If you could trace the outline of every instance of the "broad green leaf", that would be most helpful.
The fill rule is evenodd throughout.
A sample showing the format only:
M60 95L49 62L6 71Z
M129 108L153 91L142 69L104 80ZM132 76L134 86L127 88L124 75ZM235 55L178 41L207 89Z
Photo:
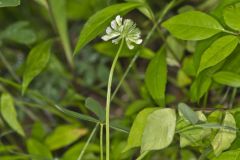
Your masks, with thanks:
M27 149L29 153L30 155L31 153L32 158L30 159L35 160L49 159L53 159L53 157L50 151L46 145L39 141L31 138L27 140Z
M212 159L213 160L239 160L240 156L240 149L235 149L237 150L231 150L224 152L218 156Z
M185 72L183 70L179 70L177 74L177 83L179 87L184 87L190 84L191 84L192 80L188 77L190 76L187 76Z
M142 5L142 3L134 3L130 2L128 3L124 3L120 4L112 5L108 7L103 9L100 11L96 13L91 17L89 19L85 24L80 34L74 53L75 54L80 50L88 43L96 37L105 30L107 26L108 26L112 19L114 19L117 14L122 14L127 12L133 9Z
M193 55L194 67L195 67L195 71L196 73L198 69L200 64L202 54L212 45L212 43L224 35L225 34L220 33L215 35L214 36L204 40L198 41L195 48L195 51Z
M0 7L14 7L20 5L20 0L0 0Z
M232 72L225 71L221 71L213 75L214 82L215 80L218 83L229 86L234 87L240 87L240 75L238 74L236 74Z
M166 52L165 47L164 47L160 49L156 55L150 62L148 65L145 75L145 82L148 90L150 94L157 104L164 108L165 104L165 94L167 79L167 69L166 56Z
M32 44L37 40L37 36L34 31L30 28L29 27L29 22L24 21L20 21L11 25L4 30L0 33L0 39L4 39L8 40L22 44L28 45Z
M238 44L239 41L237 37L236 36L228 35L226 36L224 36L216 40L202 55L199 67L198 72L199 73L205 69L215 65L222 61L231 54Z
M214 151L214 154L217 156L221 154L222 152L223 151L227 149L231 146L231 143L235 140L236 136L236 130L231 130L225 127L237 128L236 127L236 123L234 118L232 114L228 112L227 111L224 119L223 122L223 127L220 129L219 130L215 137L211 143Z
M31 81L39 74L41 73L41 72L46 66L49 60L51 53L51 51L52 41L50 40L43 42L34 47L30 52L27 58L27 59L23 76L22 91L22 93L25 93L26 90Z
M3 118L12 129L16 131L16 132L22 136L25 136L24 130L23 129L17 118L17 113L14 106L14 100L11 96L11 95L7 93L3 93L1 97L1 113Z
M159 109L153 112L148 116L146 124L144 130L142 138L141 151L142 153L146 151L155 150L159 150L168 147L172 141L174 136L176 123L176 118L175 109L165 108L163 109Z
M68 61L73 65L73 62L72 53L68 36L67 20L66 11L66 0L51 0L49 1L48 1L50 5L51 10L54 20L57 29L61 39L64 49L65 50Z
M85 102L86 107L98 116L98 117L102 122L105 121L105 111L102 106L99 102L92 98L87 98Z
M134 121L129 134L127 145L124 150L125 151L126 151L132 148L136 147L140 147L142 142L142 136L146 122L147 122L148 115L152 113L152 112L156 110L156 108L147 108L143 110L137 115L137 116Z
M50 150L55 150L66 146L74 142L80 138L81 137L87 134L88 130L83 128L79 128L73 125L64 125L57 127L51 134L46 137L45 142L47 146L48 146Z
M224 21L225 21L227 25L233 29L240 31L240 21L238 20L240 16L240 3L237 3L233 5L230 5L226 7L225 8L223 12Z
M202 12L196 11L189 11L171 18L162 24L166 29L168 29L171 34L178 38L185 40L201 40L206 39L220 32L224 31L224 29L217 20L216 20L212 17Z
M196 113L187 105L183 103L179 103L178 105L178 109L181 114L190 122L193 124L196 124L199 120L199 119Z

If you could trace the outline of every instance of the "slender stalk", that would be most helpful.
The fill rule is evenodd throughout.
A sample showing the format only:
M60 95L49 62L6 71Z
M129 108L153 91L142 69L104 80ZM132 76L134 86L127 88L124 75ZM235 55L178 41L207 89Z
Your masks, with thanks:
M103 152L103 128L104 124L101 123L100 126L100 160L103 160L104 159Z
M0 52L0 58L4 65L5 65L9 72L12 76L17 82L20 82L20 78L18 76L15 72L11 65L7 60L4 55L3 55L1 51Z
M81 160L90 142L93 137L93 136L95 133L99 125L99 123L97 123L91 133L89 137L82 150L77 160Z
M234 102L237 92L237 88L233 88L232 95L231 93L231 98L229 104L229 108L232 108Z
M110 160L110 119L109 121L110 113L110 107L111 97L111 93L112 81L115 68L115 67L117 63L118 58L122 50L124 42L124 38L122 38L120 46L118 50L117 54L116 54L111 67L109 75L107 90L107 94L106 107L106 160Z
M136 160L142 160L149 152L150 151L146 151L142 153Z
M172 0L163 11L161 15L159 17L157 21L158 22L154 22L154 26L153 27L148 34L145 39L143 43L143 47L144 46L147 44L154 32L157 28L159 24L160 23L161 23L164 17L173 6L175 6L176 0ZM123 75L118 84L112 95L111 100L113 100L113 99L121 86L129 72L132 67L139 56L140 55L140 51L138 51L134 56L131 61Z

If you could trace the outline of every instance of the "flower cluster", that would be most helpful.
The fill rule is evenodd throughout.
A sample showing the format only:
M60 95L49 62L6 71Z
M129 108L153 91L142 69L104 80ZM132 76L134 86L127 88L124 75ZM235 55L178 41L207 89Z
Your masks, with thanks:
M120 18L119 14L111 23L111 26L107 27L106 31L106 35L102 36L103 41L107 41L111 39L113 44L118 44L121 39L124 39L129 49L133 49L134 47L134 43L136 44L140 44L142 43L141 34L140 30L136 27L136 25L132 20L128 19L123 20L121 16Z

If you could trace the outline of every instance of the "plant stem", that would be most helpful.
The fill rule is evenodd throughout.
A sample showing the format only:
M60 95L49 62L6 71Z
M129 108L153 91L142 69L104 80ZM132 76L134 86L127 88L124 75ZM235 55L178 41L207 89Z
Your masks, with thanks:
M237 88L233 88L233 90L231 96L230 103L229 104L229 108L232 108L234 102L237 92Z
M91 133L89 137L82 150L77 160L81 160L90 142L93 137L93 136L95 133L99 125L99 123L97 123Z
M103 160L104 159L103 152L103 128L104 124L102 122L100 125L100 160Z
M142 160L149 152L150 151L146 151L142 153L136 160Z
M162 13L159 17L157 21L158 22L154 22L154 26L153 27L148 34L145 39L143 43L143 46L145 46L148 42L150 38L151 37L158 26L162 21L164 17L173 6L175 6L176 0L172 0L164 9ZM134 56L131 61L123 75L118 84L112 95L111 100L113 100L113 99L121 86L124 81L124 80L128 74L130 70L139 56L140 55L140 51L138 51Z
M122 50L124 42L124 38L122 38L120 46L114 59L110 70L108 82L107 91L106 109L106 160L110 160L110 119L109 121L110 114L110 110L111 94L111 89L113 76L115 67L117 63L118 58Z
M4 55L3 55L1 51L0 52L0 58L4 65L5 65L9 72L12 76L17 82L21 82L19 77L18 76L15 72L11 65L7 60Z

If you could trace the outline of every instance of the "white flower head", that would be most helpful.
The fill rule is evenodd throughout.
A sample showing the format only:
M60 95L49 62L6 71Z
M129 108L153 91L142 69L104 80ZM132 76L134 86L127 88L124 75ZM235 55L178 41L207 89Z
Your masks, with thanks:
M136 27L136 25L132 20L128 19L125 19L123 22L123 18L118 15L111 23L111 26L107 27L106 31L106 35L102 36L102 39L105 41L112 40L112 43L117 44L118 44L121 39L124 39L129 49L133 49L134 47L134 43L136 44L140 44L142 43L141 34L140 30Z

